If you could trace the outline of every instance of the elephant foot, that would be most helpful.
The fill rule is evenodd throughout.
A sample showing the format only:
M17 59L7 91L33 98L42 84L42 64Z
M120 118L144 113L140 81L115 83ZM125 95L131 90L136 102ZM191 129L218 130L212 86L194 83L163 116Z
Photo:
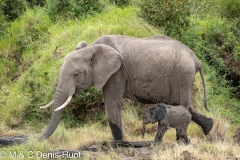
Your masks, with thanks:
M205 135L208 135L212 128L214 123L214 120L211 118L207 118L206 116L205 125L202 125L201 127Z
M182 143L186 145L187 145L192 141L187 137L183 137L175 140L176 142L181 144Z
M111 129L114 140L115 141L119 141L123 140L123 136L122 131L118 126L110 121L109 120L109 125Z
M189 110L192 115L192 120L199 125L202 129L205 135L207 135L211 130L213 126L214 122L215 121L211 118L206 117L206 116L199 113L191 108L189 108Z
M183 144L187 144L186 145L190 143L192 141L187 137L185 137L183 141L185 143Z

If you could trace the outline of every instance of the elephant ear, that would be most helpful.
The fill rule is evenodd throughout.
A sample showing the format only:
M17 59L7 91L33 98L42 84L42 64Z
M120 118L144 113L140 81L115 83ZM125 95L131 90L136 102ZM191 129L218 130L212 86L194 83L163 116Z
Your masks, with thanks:
M87 46L87 43L84 41L82 41L77 44L79 45L77 45L75 50L78 50Z
M166 110L165 106L161 105L157 105L156 108L153 118L155 121L155 122L163 119L166 115Z
M92 61L92 65L93 79L96 89L98 90L102 89L112 74L114 74L121 66L123 58L122 57L116 50L109 46L100 44L96 44L85 47L87 48L85 49L89 51L83 55L85 60L90 60Z

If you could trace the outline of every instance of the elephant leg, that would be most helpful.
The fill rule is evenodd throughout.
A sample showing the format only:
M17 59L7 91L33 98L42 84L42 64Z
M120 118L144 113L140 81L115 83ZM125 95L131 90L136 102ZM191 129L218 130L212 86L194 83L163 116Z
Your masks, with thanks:
M181 140L183 143L188 144L190 143L190 139L188 137L187 132L187 128L183 127L185 126L181 126L176 128L177 134L177 141Z
M154 141L157 142L161 142L163 137L165 133L168 128L169 124L168 126L168 123L162 123L158 121L158 128Z
M189 110L192 116L192 121L193 121L199 125L199 127L200 125L205 135L207 135L211 130L213 126L214 122L215 121L211 118L206 117L205 115L201 114L194 110L190 107Z
M121 119L121 110L115 106L107 107L109 106L105 105L106 109L106 111L108 119L109 125L111 129L111 130L114 140L123 140L122 124ZM107 109L107 108L111 108L112 109Z
M180 100L180 104L188 108L192 116L192 121L193 121L201 127L205 135L206 135L211 131L214 122L212 118L209 118L204 115L199 113L191 108L190 106L191 102L192 89L193 83L184 83L187 82L194 82L195 75L190 75L188 76L182 77L181 85L179 86L185 86L181 88L187 88L187 90L182 89L182 91L180 88L180 96L181 94ZM190 100L190 101L186 101L186 100Z
M124 83L121 82L121 77L118 78L117 75L119 75L119 73L115 73L109 80L106 84L103 89L104 95L104 100L105 108L109 124L114 140L123 140L122 124L121 117L121 107L123 102L124 94Z

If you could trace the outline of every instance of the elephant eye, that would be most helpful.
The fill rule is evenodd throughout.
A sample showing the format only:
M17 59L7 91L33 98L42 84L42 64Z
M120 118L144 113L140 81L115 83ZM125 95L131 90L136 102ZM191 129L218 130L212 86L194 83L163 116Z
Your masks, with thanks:
M80 75L79 74L78 72L74 72L74 78L76 78Z

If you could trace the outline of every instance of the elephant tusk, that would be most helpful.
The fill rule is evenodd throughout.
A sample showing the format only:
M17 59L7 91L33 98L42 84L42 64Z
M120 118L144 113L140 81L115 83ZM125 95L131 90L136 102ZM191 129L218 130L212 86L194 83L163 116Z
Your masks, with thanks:
M52 105L53 105L54 100L51 101L51 102L45 105L40 107L42 109L44 109L50 107Z
M64 108L68 105L71 100L73 96L74 95L70 95L63 105L62 105L54 110L54 111L58 111Z

